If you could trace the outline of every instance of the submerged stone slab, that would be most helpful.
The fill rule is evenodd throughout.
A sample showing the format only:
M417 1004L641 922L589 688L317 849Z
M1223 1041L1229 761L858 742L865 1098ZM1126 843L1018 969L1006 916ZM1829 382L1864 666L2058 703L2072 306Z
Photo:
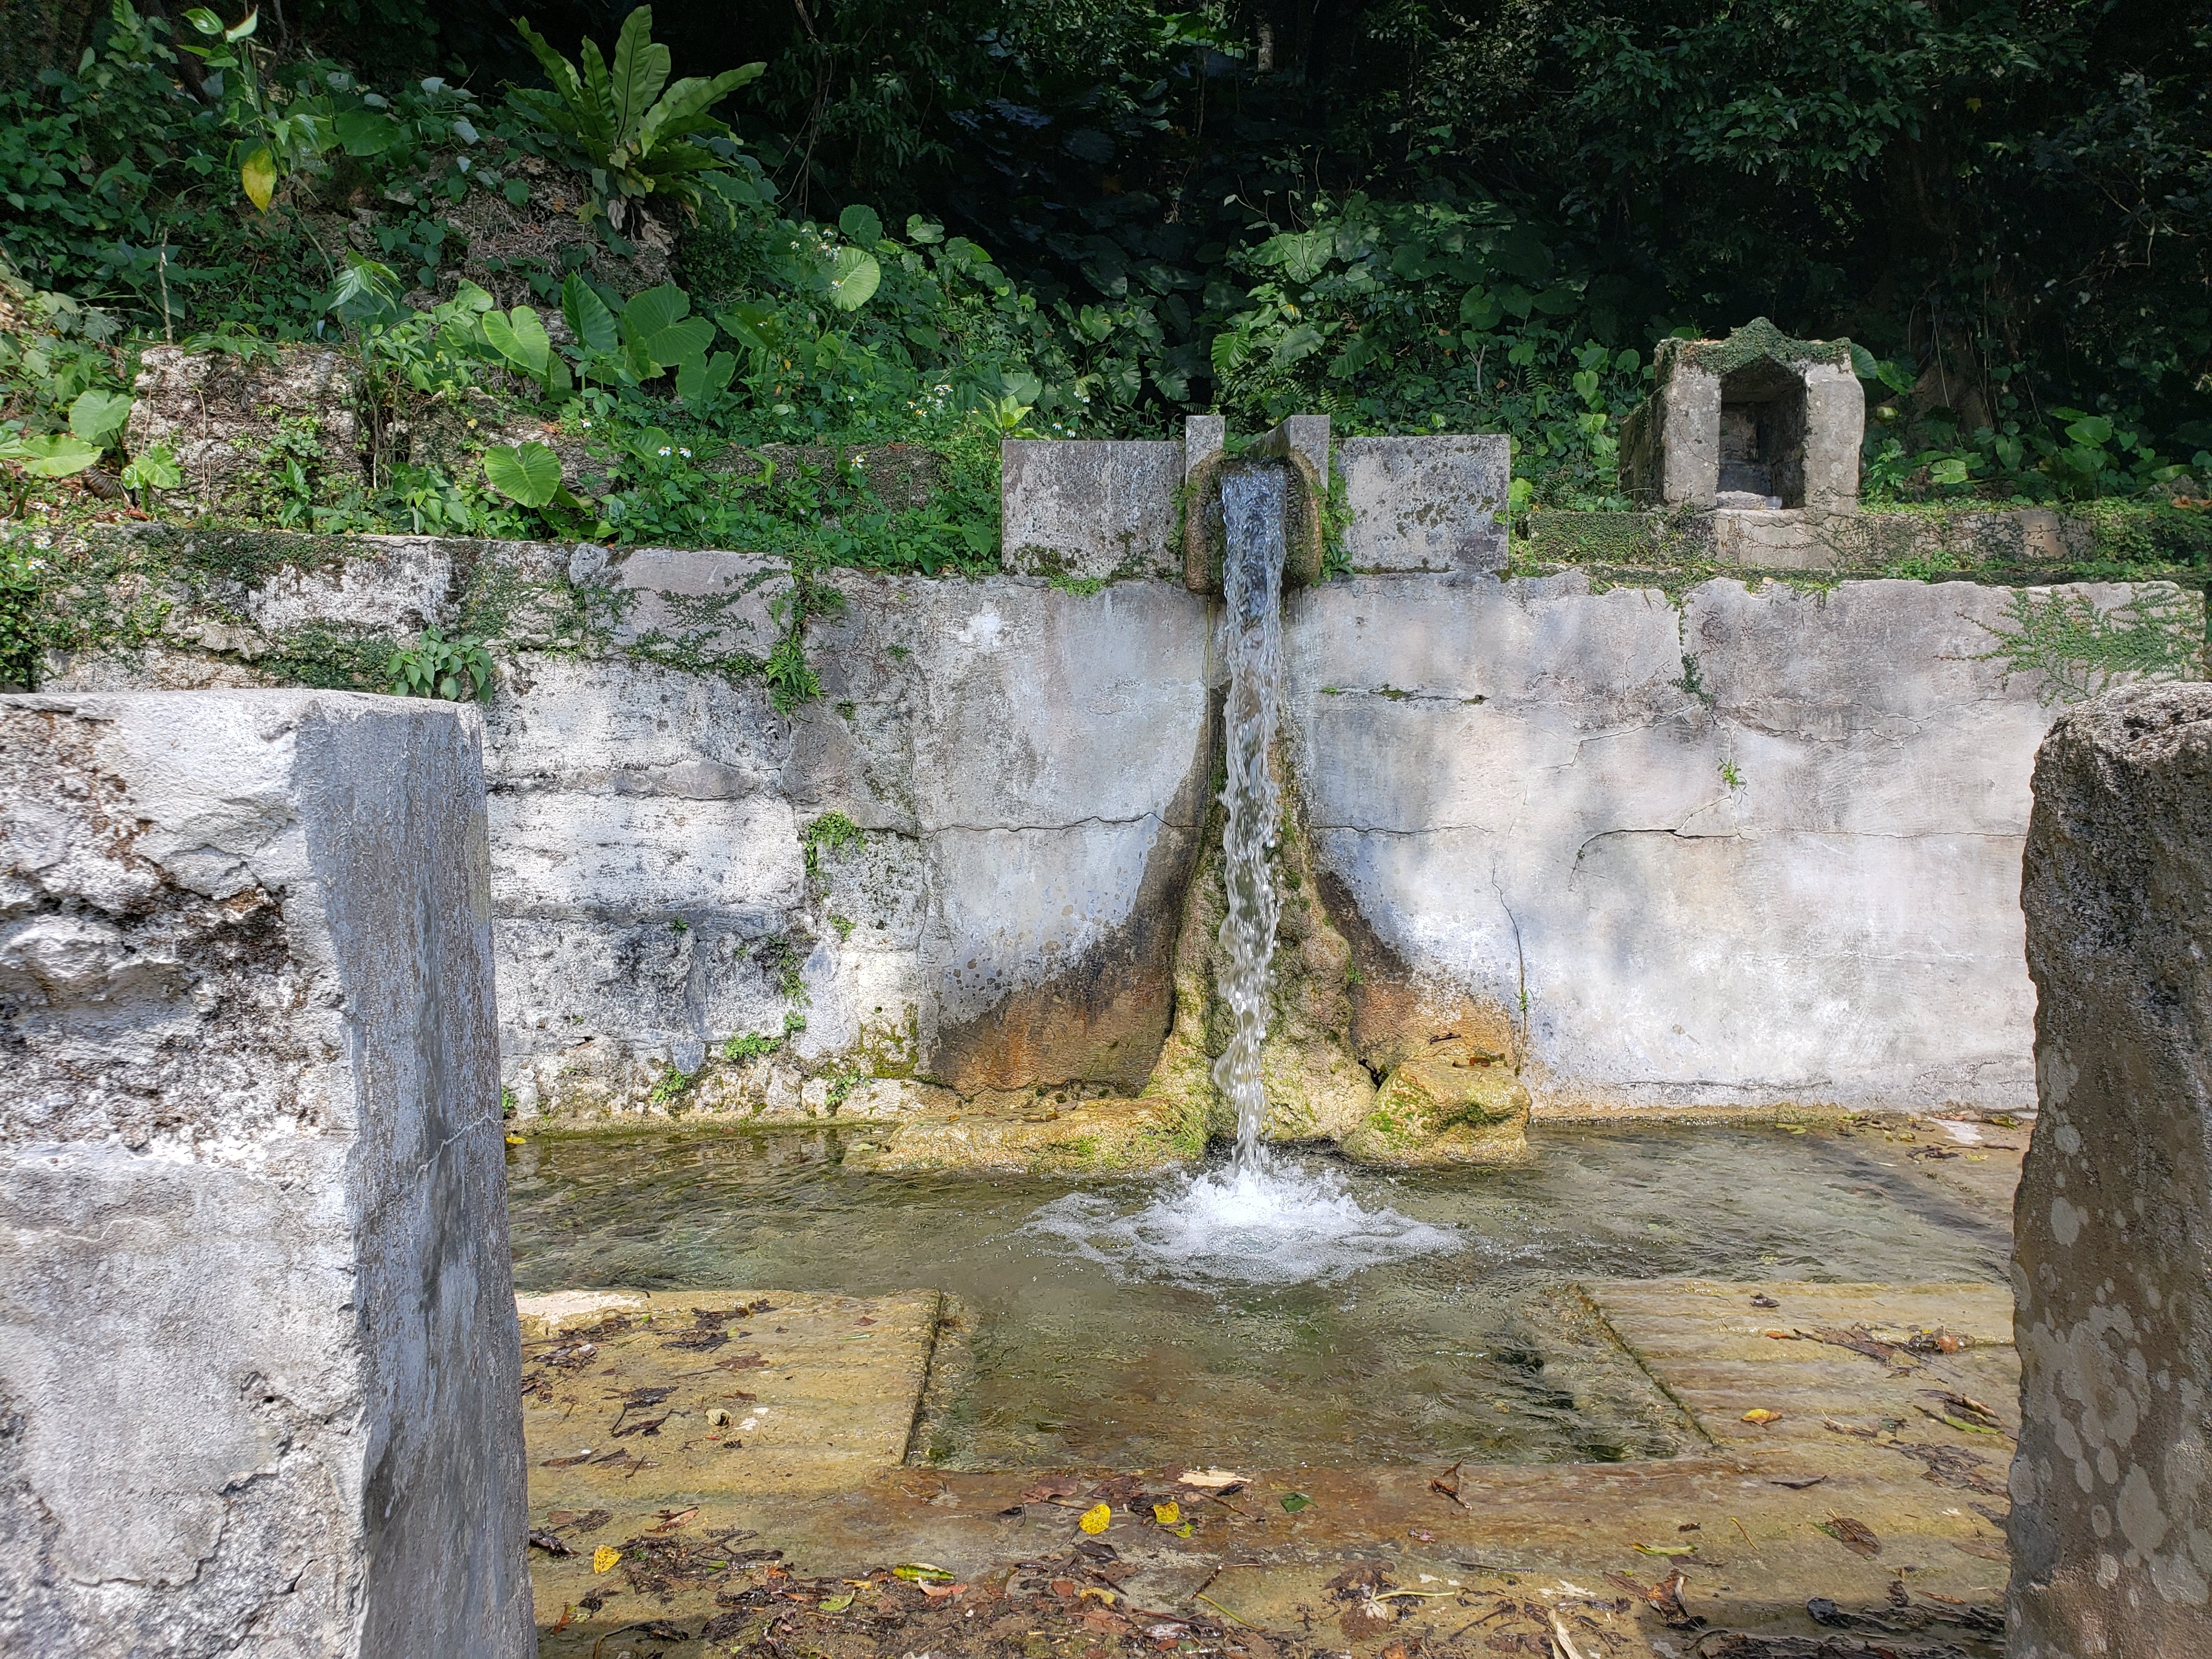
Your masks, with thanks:
M1183 558L1177 540L1176 490L1183 477L1185 443L1158 441L1007 440L1002 443L1002 562L1010 572L1089 579L1133 576L1166 577L1180 573Z
M1343 532L1344 551L1353 570L1366 573L1406 571L1492 573L1504 569L1509 559L1506 531L1510 442L1501 434L1346 438L1336 444L1336 464L1351 520Z
M471 709L339 693L249 691L0 698L0 1650L20 1653L529 1654L517 1348L505 1216L478 719Z
M2023 887L2029 968L2038 991L2035 1052L2040 1109L2018 1193L2014 1271L2023 1425L2014 1472L2010 1652L2018 1659L2198 1652L2212 1649L2212 1488L2206 1468L2212 1420L2212 687L2133 687L2064 716L2038 755Z

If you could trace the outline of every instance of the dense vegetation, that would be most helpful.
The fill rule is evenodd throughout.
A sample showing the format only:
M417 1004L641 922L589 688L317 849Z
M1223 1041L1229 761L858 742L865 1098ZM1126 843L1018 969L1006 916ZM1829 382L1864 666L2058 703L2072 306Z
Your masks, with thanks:
M1351 430L1504 429L1516 437L1517 488L1558 505L1617 505L1613 432L1644 390L1653 340L1770 316L1792 334L1851 337L1871 397L1865 477L1875 499L2202 497L2212 459L2212 13L2111 0L1832 0L1695 7L1673 0L1320 0L1164 9L1115 0L663 4L653 21L568 0L518 30L502 9L396 0L299 0L264 17L9 0L0 127L0 246L15 271L0 298L1 445L20 509L45 480L101 471L155 511L176 481L172 457L124 453L131 373L149 341L250 353L276 339L317 337L358 355L378 426L423 400L482 399L589 438L593 485L509 420L480 465L377 457L365 484L331 484L305 452L271 454L264 519L317 527L587 532L622 539L735 540L811 559L937 571L990 561L999 433L1146 434L1207 408L1248 431L1294 409L1327 410ZM929 443L949 458L945 488L927 505L888 509L843 465L719 469L764 443Z

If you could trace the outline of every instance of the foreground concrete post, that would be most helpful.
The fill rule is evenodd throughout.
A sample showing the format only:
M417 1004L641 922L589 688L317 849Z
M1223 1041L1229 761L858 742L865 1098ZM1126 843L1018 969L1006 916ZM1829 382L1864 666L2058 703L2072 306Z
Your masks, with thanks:
M504 1658L532 1653L515 1319L505 1216L478 719L473 710L336 693L228 692L0 697L0 1653Z
M2081 1659L2212 1653L2212 686L2135 687L2067 715L2052 729L2038 757L2023 887L2029 966L2039 995L2035 1050L2040 1108L2018 1194L2014 1278L2023 1422L2012 1474L2010 1650L2014 1659Z

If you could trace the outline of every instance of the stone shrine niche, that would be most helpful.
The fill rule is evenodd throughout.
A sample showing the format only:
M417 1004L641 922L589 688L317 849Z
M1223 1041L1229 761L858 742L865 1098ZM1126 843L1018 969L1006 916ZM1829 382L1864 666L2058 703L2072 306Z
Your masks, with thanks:
M1864 397L1851 365L1849 342L1794 340L1762 317L1720 340L1663 340L1656 353L1654 391L1623 424L1621 445L1623 487L1640 506L1685 506L1700 509L1850 512L1856 507L1859 451L1864 428Z

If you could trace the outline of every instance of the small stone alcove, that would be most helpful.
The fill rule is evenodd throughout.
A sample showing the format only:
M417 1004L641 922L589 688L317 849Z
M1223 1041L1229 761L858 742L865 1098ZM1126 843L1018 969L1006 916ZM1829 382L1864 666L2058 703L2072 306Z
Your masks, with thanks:
M1780 363L1761 359L1721 378L1717 502L1723 507L1802 508L1804 503L1805 386L1802 378Z
M1655 355L1653 393L1623 423L1620 447L1622 486L1640 506L1685 506L1697 508L1804 510L1817 514L1856 510L1860 450L1864 431L1864 394L1852 368L1849 341L1795 340L1761 317L1719 340L1663 339Z

